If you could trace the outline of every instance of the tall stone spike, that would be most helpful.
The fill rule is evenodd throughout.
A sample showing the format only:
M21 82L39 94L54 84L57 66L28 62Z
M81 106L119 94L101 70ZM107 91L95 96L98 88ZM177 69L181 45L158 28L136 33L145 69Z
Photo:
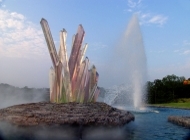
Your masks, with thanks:
M55 98L54 88L55 80L55 72L53 68L54 67L51 67L49 73L49 77L50 91L50 101L53 102L54 102Z
M56 67L56 63L58 62L58 57L55 47L53 39L51 33L48 23L43 17L40 22L42 28L46 41L47 45L49 50L50 56L52 60L54 68Z
M81 64L84 58L86 51L88 47L88 44L86 43L83 48L81 52L80 64Z
M71 81L73 77L76 70L77 61L81 47L85 32L81 24L80 24L78 28L77 33L75 36L75 38L71 52L69 60L69 64L70 76Z
M73 97L71 89L70 75L68 63L67 57L66 53L67 55L66 46L66 37L67 33L65 29L64 28L61 32L60 30L60 45L62 57L63 68L64 74L64 78L65 82L63 83L65 88L66 96L69 98L66 100L70 101L73 101L74 100Z

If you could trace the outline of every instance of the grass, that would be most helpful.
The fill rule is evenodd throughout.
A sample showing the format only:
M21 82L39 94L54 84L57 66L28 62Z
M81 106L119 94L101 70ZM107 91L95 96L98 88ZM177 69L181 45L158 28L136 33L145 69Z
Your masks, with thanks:
M179 108L185 108L190 109L190 102L185 102L181 103L171 103L157 104L153 104L156 106L170 107Z
M190 98L180 98L176 100L175 101L175 102L168 103L156 104L152 104L155 106L172 107L175 108L185 108L190 109Z

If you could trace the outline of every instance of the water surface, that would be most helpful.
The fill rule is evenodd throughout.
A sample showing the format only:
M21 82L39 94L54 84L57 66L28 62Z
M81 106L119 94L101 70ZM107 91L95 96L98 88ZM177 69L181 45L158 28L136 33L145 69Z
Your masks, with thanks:
M168 116L172 115L185 116L190 116L190 110L177 109L167 108L162 108L150 107L147 109L153 110L153 112L146 112L142 113L134 112L135 117L135 121L130 123L124 127L129 139L140 140L169 140L167 139L177 140L186 139L187 135L190 133L190 129L185 128L168 122L167 120ZM156 112L158 111L159 113L154 113L155 110Z

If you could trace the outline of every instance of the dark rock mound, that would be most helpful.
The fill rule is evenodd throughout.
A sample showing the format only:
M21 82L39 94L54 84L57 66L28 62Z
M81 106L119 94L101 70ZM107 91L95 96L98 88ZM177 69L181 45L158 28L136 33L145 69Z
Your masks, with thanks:
M27 126L48 125L56 125L54 124L62 125L67 124L76 125L80 125L111 126L118 126L123 125L130 122L130 121L134 121L134 115L127 111L120 110L112 107L104 103L88 103L84 104L74 103L60 104L45 102L41 102L39 103L33 103L17 105L2 109L0 109L0 121L2 121L9 122L18 126Z
M190 117L184 116L169 116L168 119L168 121L178 125L183 126L189 128L190 128Z

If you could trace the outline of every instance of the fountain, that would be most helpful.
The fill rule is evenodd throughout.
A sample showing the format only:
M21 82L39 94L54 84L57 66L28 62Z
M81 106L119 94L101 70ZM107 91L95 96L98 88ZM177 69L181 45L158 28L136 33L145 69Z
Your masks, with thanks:
M59 52L57 53L47 20L43 19L40 21L50 55L54 66L50 68L49 78L50 80L50 98L49 102L42 102L32 103L17 105L11 107L5 108L0 110L0 121L8 122L17 126L26 126L26 127L43 125L47 127L51 125L64 125L87 126L119 126L124 125L134 120L134 115L127 111L120 110L108 105L104 103L96 102L99 94L100 90L97 85L99 75L96 70L96 67L93 65L89 71L89 60L87 57L84 59L85 52L87 47L86 43L82 49L81 47L85 32L81 24L79 26L76 34L73 38L72 47L71 53L68 61L67 57L66 44L66 39L67 33L65 29L60 31L60 45Z
M179 130L179 127L166 122L167 115L190 115L189 110L181 110L166 108L155 108L159 110L155 113L150 113L153 108L149 107L144 109L150 110L148 113L144 114L137 110L139 114L135 116L135 122L124 126L125 127L116 127L134 120L134 116L129 112L117 109L110 106L105 106L105 104L87 100L85 101L83 97L79 96L82 100L82 102L72 98L72 91L69 95L67 100L59 100L62 95L60 96L60 92L54 92L53 89L51 95L57 95L50 97L50 102L45 102L33 103L17 105L2 109L0 109L0 139L76 139L122 139L188 139L186 135L190 131L182 127ZM121 102L122 97L124 102L125 108L128 103L132 106L143 111L141 107L143 103L145 94L143 87L144 87L146 80L146 57L144 51L143 42L137 17L135 14L131 20L119 46L116 49L117 52L112 63L111 67L116 69L118 73L116 76L122 84L107 90L105 102L109 104L114 104L115 101ZM50 82L51 90L61 84L59 83L55 83L56 86L52 85L53 79L50 74ZM110 76L112 81L116 81L114 75ZM59 64L53 62L55 69ZM50 73L56 74L52 67ZM90 125L101 125L97 127L93 127ZM80 126L85 125L84 129ZM103 126L110 126L107 128L101 126ZM63 95L67 95L65 91ZM157 112L162 111L158 115ZM52 55L51 50L49 55ZM71 90L68 87L67 90ZM64 89L65 84L62 88Z
M139 108L143 106L145 95L145 91L144 87L146 83L147 72L146 63L146 57L141 33L138 19L136 14L134 15L133 15L123 36L119 44L116 48L114 56L113 55L112 67L117 68L121 68L119 69L112 69L112 73L117 73L116 77L115 77L114 81L120 81L122 85L114 87L110 89L108 89L107 93L108 93L105 100L106 103L111 104L115 102L117 103L120 102L121 98L126 100L122 104L126 105L126 104L131 106L135 108Z

